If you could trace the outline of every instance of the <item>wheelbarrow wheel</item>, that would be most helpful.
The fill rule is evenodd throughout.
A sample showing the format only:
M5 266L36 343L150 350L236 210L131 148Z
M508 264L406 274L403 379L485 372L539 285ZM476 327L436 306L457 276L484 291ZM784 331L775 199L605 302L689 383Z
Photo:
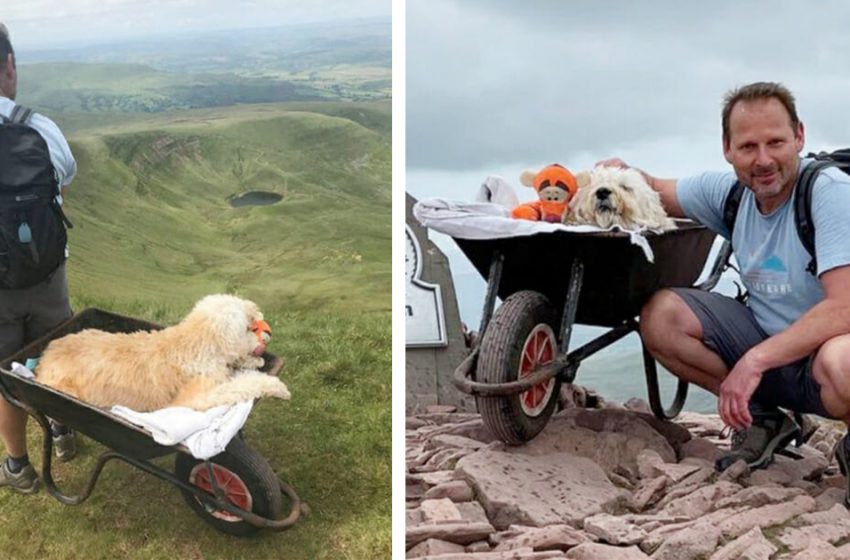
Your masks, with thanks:
M518 380L530 374L538 367L554 360L558 351L557 334L558 317L548 299L540 293L532 291L520 291L508 297L495 313L482 338L477 369L477 380L486 383L504 383ZM558 398L560 382L556 376L522 393L508 396L497 396L477 397L477 406L485 424L499 439L509 444L519 444L531 440L544 428L555 408Z
M282 499L279 480L266 460L240 437L236 437L228 445L225 451L210 459L217 484L224 492L229 501L240 508L271 520L275 520L281 511ZM191 509L207 523L219 531L238 536L249 536L260 529L225 510L217 510L212 506L205 504L188 491L182 491L184 498ZM205 462L183 453L178 453L175 462L175 475L181 480L202 489L210 494L214 494Z

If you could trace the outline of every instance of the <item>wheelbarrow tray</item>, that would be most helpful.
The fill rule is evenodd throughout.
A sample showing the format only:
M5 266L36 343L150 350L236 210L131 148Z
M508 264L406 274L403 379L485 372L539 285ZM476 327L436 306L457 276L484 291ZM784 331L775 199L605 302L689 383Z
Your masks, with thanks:
M94 308L89 308L75 315L52 331L13 354L0 361L0 383L11 396L50 417L82 433L119 453L138 459L149 459L180 451L191 454L184 445L165 446L155 442L147 431L112 413L108 410L91 405L33 380L20 377L10 372L12 362L25 363L28 358L38 358L52 340L89 328L118 333L158 330L164 328L160 325ZM282 367L282 360L271 353L265 353L263 370L272 375L276 375Z
M654 255L654 262L649 262L639 246L631 242L629 234L621 232L582 232L560 231L516 237L481 240L454 238L456 243L486 281L489 276L494 256L501 254L504 260L497 293L502 300L521 290L533 290L546 296L555 308L562 308L566 299L571 263L578 258L584 265L584 275L576 316L576 323L613 328L638 315L642 306L656 290L668 287L690 287L700 277L716 235L703 226L687 221L678 221L676 229L657 234L649 233L644 234Z

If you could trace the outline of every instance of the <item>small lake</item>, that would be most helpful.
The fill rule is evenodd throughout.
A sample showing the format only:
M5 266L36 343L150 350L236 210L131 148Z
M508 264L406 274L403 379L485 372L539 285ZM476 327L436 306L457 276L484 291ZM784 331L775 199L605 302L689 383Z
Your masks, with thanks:
M232 197L229 201L231 206L235 208L253 205L270 205L281 201L283 197L279 194L270 192L256 191L251 191Z

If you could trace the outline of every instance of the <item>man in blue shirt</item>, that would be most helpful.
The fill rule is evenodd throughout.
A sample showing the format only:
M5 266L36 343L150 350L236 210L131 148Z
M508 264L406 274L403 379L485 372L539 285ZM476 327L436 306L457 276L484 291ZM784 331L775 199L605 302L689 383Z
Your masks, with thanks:
M767 466L775 451L787 445L800 429L781 409L850 421L850 219L850 177L833 167L821 172L813 188L812 213L816 234L816 276L805 270L811 258L797 235L792 197L801 170L811 162L800 157L805 138L804 126L797 114L793 94L779 83L757 82L728 92L722 113L723 151L734 172L708 173L683 179L663 179L641 172L660 195L669 215L695 219L728 239L730 234L723 221L724 201L737 179L746 187L730 238L749 297L746 303L719 294L690 289L660 290L641 312L641 335L653 356L678 377L699 385L719 396L718 409L723 422L735 429L731 452L717 460L720 471L742 458L752 469ZM844 471L850 458L850 437L844 436L835 452ZM627 163L615 158L599 164L627 167Z
M42 336L72 315L64 263L45 280L29 288L17 289L0 289L0 357L9 356L27 344ZM35 493L38 489L39 480L28 458L25 429L28 415L0 397L0 437L8 455L0 466L0 484L22 493ZM46 141L60 190L70 184L76 172L76 164L67 142L57 126L49 118L33 113L29 123ZM17 72L14 53L6 27L0 23L0 115L10 117L17 91ZM64 427L53 425L54 444L60 459L70 459L76 452L73 434Z

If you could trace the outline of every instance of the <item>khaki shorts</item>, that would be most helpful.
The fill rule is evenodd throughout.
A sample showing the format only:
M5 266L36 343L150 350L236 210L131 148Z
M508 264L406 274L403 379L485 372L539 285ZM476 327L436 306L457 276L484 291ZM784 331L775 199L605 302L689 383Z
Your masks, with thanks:
M24 346L39 338L73 315L69 301L65 264L63 262L47 280L29 288L0 290L0 359L10 356Z

